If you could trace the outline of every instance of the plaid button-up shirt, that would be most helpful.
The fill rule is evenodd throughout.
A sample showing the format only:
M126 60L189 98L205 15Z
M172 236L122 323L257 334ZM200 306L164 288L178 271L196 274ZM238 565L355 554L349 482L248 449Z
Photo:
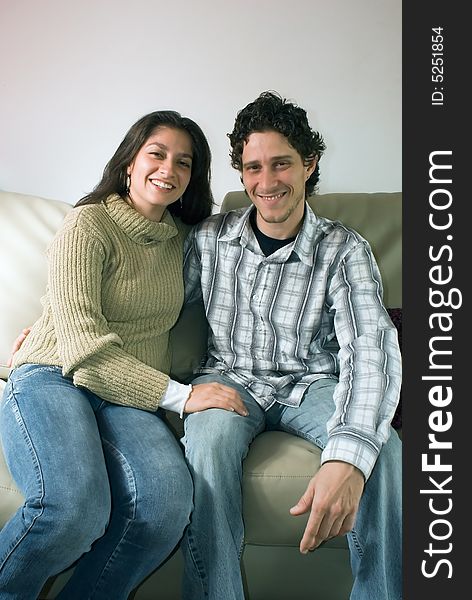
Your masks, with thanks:
M390 434L390 423L398 403L401 381L401 360L396 331L383 305L381 277L369 245L358 233L340 223L319 217L306 205L304 221L295 240L267 257L262 253L249 221L250 207L212 216L193 229L186 242L185 263L186 302L202 298L210 328L207 359L200 373L220 372L245 387L266 411L275 402L298 407L308 386L318 378L331 378L337 381L334 396L336 409L328 424L328 443L322 454L322 461L341 460L354 464L368 477L380 450Z

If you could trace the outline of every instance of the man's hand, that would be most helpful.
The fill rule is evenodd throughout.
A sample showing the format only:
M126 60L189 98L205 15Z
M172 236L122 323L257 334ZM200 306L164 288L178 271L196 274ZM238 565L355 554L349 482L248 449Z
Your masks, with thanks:
M19 349L29 333L30 333L31 329L31 327L26 327L28 328L23 329L21 333L15 340L12 347L10 356L9 357L7 361L7 366L11 368L13 357L13 356Z
M360 470L350 464L339 461L332 461L324 464L309 482L307 489L296 505L290 509L290 513L295 516L311 512L300 545L300 552L304 554L315 549L323 542L333 537L343 535L352 530L357 513L360 500L364 487L364 477Z
M247 416L248 412L239 394L235 389L219 383L213 382L193 385L192 390L186 403L184 409L184 413L192 413L202 411L211 408L219 408L237 413L242 416Z

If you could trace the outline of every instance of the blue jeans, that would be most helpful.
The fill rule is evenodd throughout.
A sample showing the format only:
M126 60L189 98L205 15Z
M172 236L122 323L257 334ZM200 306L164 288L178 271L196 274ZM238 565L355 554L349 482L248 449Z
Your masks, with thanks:
M199 600L204 598L214 600L242 600L244 595L239 563L243 547L242 499L241 495L242 463L254 438L265 429L278 429L306 439L322 449L327 443L327 421L334 411L333 393L336 381L328 379L318 380L309 387L299 408L275 404L265 413L247 391L226 377L217 375L204 375L194 382L218 381L238 390L250 414L246 418L221 409L212 409L188 415L185 421L184 442L187 460L194 480L194 512L181 545L185 560L183 588L185 600ZM400 600L402 596L402 572L401 561L402 543L401 441L393 429L389 440L382 450L362 496L354 530L348 536L354 582L350 598L354 600Z
M72 576L58 597L65 600L126 600L134 588L167 557L178 543L188 522L192 508L193 485L181 448L159 413L152 413L108 403L84 389L78 389L55 366L23 365L12 372L4 394L0 415L0 433L7 462L14 478L25 499L24 503L0 532L0 599L35 600L47 579L78 561Z

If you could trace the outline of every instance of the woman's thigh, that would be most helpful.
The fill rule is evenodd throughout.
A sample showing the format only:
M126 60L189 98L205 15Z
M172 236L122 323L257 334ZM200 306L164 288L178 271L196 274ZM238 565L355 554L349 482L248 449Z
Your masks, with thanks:
M144 511L143 517L164 514L175 502L185 510L190 504L193 490L190 474L184 457L183 450L165 421L157 414L133 408L106 403L97 412L97 420L102 439L113 496L122 506L126 505L133 510Z
M102 492L106 499L108 492L107 476L100 437L94 412L87 394L74 386L70 380L63 377L59 368L39 365L24 365L13 371L5 389L0 415L0 434L7 463L16 482L26 498L41 496L46 502L48 497L60 495L65 503L76 499L79 488L90 489L90 485L98 485L95 489L97 493Z

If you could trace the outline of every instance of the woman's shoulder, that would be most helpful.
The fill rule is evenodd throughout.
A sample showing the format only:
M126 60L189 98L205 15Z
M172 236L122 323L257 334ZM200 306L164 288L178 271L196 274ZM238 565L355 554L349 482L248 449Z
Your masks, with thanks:
M108 220L106 211L103 203L96 203L94 204L90 204L77 206L67 213L62 225L62 230L65 231L69 229L78 229L90 233L101 229L102 231Z
M109 220L103 204L94 204L77 206L68 212L50 244L49 252L59 243L61 248L70 246L73 247L80 239L88 246L105 248L108 242L108 236L107 232L110 226Z

